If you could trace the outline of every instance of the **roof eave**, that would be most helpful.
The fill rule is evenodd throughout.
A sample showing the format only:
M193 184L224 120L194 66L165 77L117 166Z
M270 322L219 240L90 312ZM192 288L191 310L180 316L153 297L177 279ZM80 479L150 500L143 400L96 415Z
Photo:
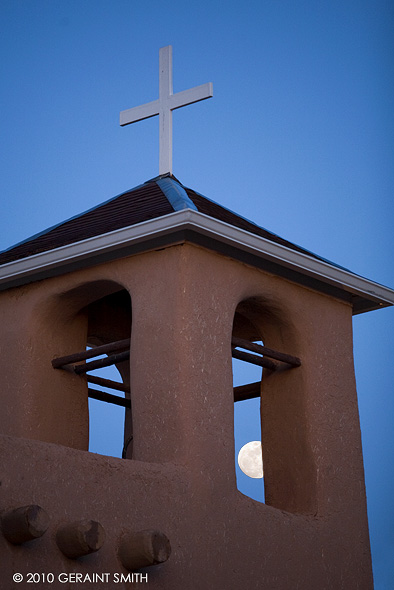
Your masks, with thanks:
M193 241L209 248L242 260L247 263L276 272L290 279L325 292L331 292L353 303L354 313L359 313L388 306L394 304L394 294L393 290L311 256L301 253L238 228L191 209L185 209L161 217L24 258L0 266L0 291L14 287L122 257L157 248L187 241Z

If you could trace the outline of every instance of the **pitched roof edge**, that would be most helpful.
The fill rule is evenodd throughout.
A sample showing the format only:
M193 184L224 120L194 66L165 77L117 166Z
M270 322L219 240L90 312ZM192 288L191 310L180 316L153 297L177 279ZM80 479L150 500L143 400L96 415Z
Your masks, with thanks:
M74 215L60 222L46 228L37 233L32 235L27 238L16 243L5 249L0 251L0 254L2 254L20 246L21 245L32 241L73 220L79 218L88 213L96 210L108 203L115 200L121 196L134 191L138 189L144 185L152 181L150 180L137 186L130 190L123 191L115 196L108 199L103 202L88 209L84 211Z
M351 272L269 240L210 217L202 213L189 209L184 209L168 215L77 242L19 260L5 264L0 267L0 290L6 289L77 269L98 264L112 258L128 256L136 253L136 245L139 252L154 249L158 244L163 245L163 236L167 245L188 241L185 232L194 233L209 238L209 244L219 243L235 252L243 252L250 264L255 265L254 260L259 259L273 262L277 265L295 272L301 279L297 281L302 284L302 276L311 277L320 284L327 284L363 300L354 313L366 311L394 304L394 291Z
M174 177L172 175L166 174L148 180L132 188L122 192L102 202L59 222L40 231L2 250L0 250L0 255L10 251L24 244L26 244L40 237L45 235L59 227L75 219L80 218L89 213L99 209L107 204L112 202L126 194L131 193L153 182L156 182L164 193L162 188L157 181L167 178L172 178L180 185L181 183ZM166 194L167 199L169 200Z
M353 272L349 269L313 252L312 251L297 244L281 237L280 235L257 224L246 217L239 214L227 207L220 205L221 208L227 211L231 214L254 226L257 230L262 230L274 238L287 242L290 246L289 247L293 246L297 250L306 254L314 257L320 260L338 268L351 272ZM195 190L184 186L185 191L191 191L204 199L215 205L218 205L218 203Z

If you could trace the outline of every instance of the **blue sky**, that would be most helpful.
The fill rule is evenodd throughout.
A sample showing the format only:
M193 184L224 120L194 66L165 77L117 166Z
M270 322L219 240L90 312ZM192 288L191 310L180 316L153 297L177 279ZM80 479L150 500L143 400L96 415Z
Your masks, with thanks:
M158 118L122 128L117 124L120 111L158 98L158 49L173 44L174 92L212 81L215 98L174 112L174 173L183 183L286 238L379 283L394 287L393 243L394 45L394 7L388 0L235 1L210 3L148 0L143 3L123 0L15 1L3 0L0 6L1 98L1 185L0 250L149 179L158 173ZM394 309L387 309L354 317L354 351L362 431L375 583L377 590L393 587L394 516L394 395L392 377L394 342Z

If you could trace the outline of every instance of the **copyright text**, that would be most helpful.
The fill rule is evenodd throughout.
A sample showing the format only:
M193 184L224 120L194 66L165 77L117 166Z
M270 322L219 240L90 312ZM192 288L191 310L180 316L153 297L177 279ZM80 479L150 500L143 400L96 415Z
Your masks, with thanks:
M107 583L112 582L113 584L124 583L148 583L148 574L136 573L129 573L125 574L121 573L111 573L107 572L103 573L91 573L63 572L58 574L48 573L36 573L28 573L24 576L18 572L13 575L13 581L17 583L25 582L26 583L41 584L39 583L51 584L56 581L62 583L90 583L94 584L101 583Z

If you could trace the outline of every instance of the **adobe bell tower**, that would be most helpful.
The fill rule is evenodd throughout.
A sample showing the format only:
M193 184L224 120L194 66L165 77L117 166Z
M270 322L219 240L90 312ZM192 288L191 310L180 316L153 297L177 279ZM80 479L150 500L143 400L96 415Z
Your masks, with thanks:
M1 405L0 438L2 473L0 490L2 577L7 588L23 588L33 571L42 576L36 583L43 588L133 588L145 583L149 589L266 590L369 589L373 587L360 433L353 362L352 315L394 304L394 292L333 264L257 226L184 185L167 170L155 178L0 254ZM238 492L234 464L234 402L250 397L260 397L264 469L265 505ZM123 459L88 452L89 396L122 406L125 417ZM233 389L232 356L264 367L261 383ZM113 364L119 369L122 381L105 383L91 373L95 367ZM151 113L162 116L163 90ZM200 99L213 92L209 85L198 91ZM112 387L113 393L104 393L101 386Z

